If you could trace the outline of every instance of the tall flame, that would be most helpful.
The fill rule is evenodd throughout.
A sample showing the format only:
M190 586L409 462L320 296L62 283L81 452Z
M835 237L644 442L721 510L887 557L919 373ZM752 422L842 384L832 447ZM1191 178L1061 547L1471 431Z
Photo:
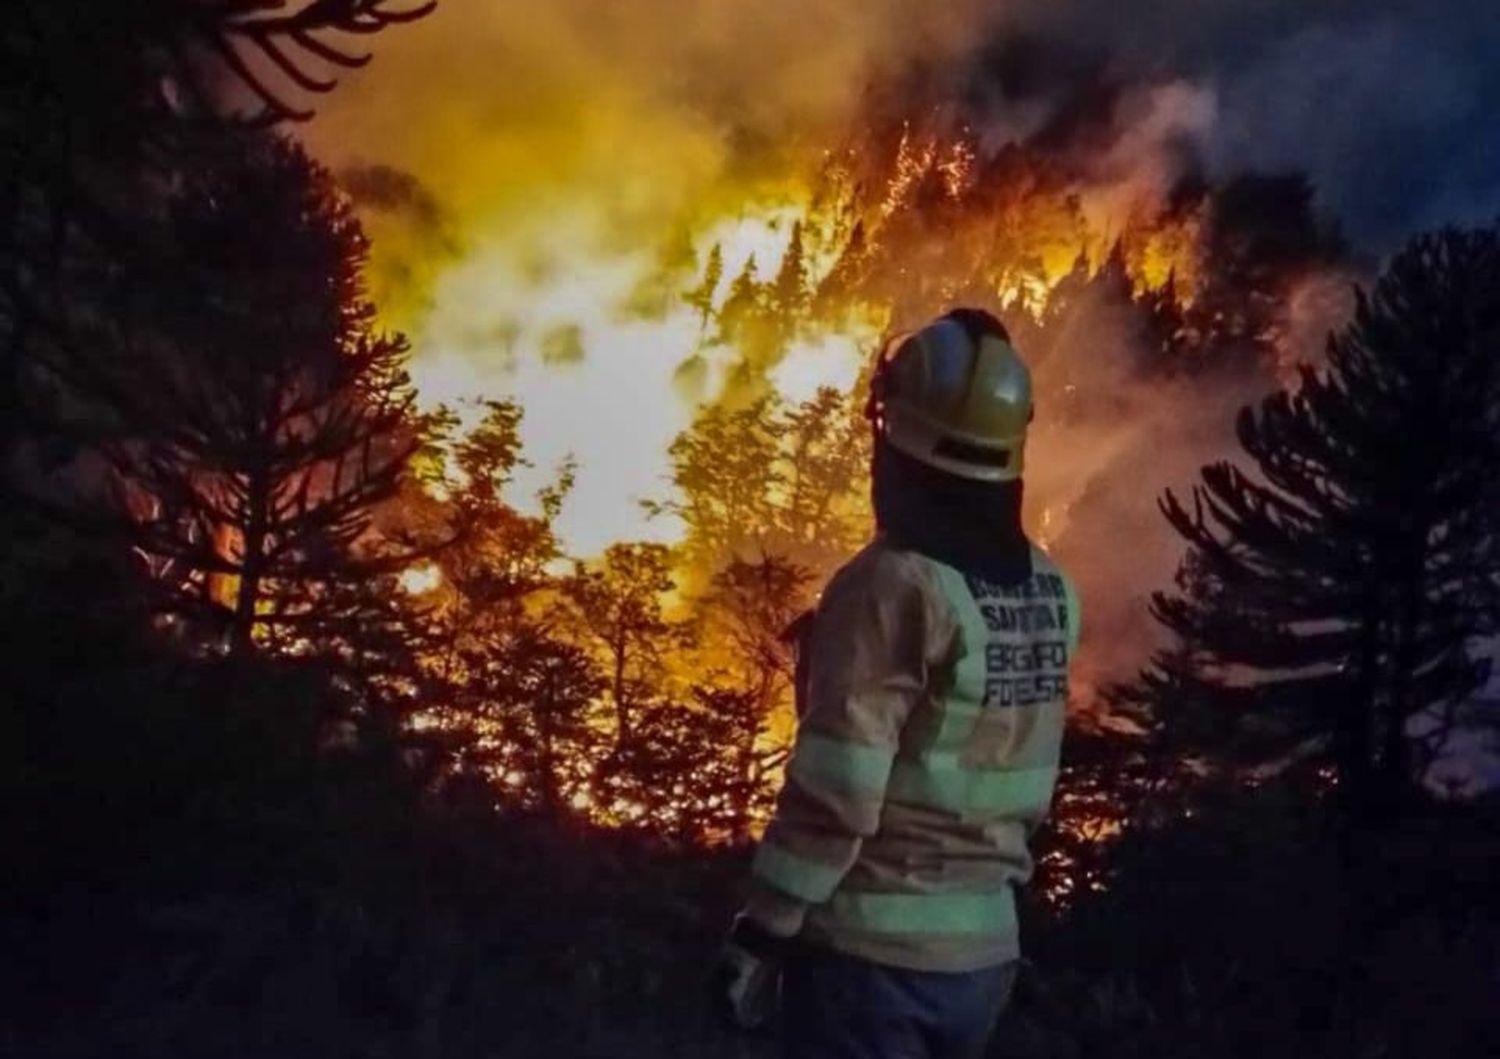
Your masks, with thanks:
M1005 222L974 204L976 151L969 139L915 145L909 130L903 135L884 194L857 231L850 222L863 208L854 185L840 186L830 202L830 183L849 177L827 166L794 198L741 202L733 215L711 218L687 238L683 261L664 267L658 247L611 248L575 216L552 217L546 257L529 268L493 246L446 267L433 288L434 312L419 335L413 374L424 403L466 409L475 397L512 395L526 408L526 448L539 477L570 456L579 461L577 499L559 525L571 548L588 555L621 538L671 537L672 525L647 521L637 502L666 492L665 451L701 405L734 398L737 386L766 387L793 401L806 399L821 385L849 389L894 314L937 309L963 295L1040 310L1056 286L1082 263L1091 272L1103 264L1095 233L1077 219L1029 245L1025 262L986 257L983 242L966 251L975 232ZM832 290L845 274L858 274L855 288L837 292L819 312L809 307L790 323L794 333L757 354L754 337L720 335L739 280L771 287L796 239L809 301ZM1121 246L1134 286L1142 291L1174 284L1179 297L1190 297L1195 274L1196 216L1134 219ZM912 229L932 205L915 202L916 186L936 174L944 207L957 216L957 250ZM903 305L884 299L884 292L905 281L903 255L928 272L919 278L924 297ZM1057 202L1040 195L1005 206L1023 230L1030 210L1043 219ZM688 290L714 280L701 305L689 304ZM976 261L991 269L985 289L973 289ZM813 181L820 182L825 201L814 203ZM718 276L704 274L708 261L717 260Z
M316 149L345 168L375 235L376 296L415 343L413 374L425 403L463 407L475 396L513 396L527 409L522 436L538 483L566 457L577 458L577 484L558 528L572 550L590 555L617 538L674 536L671 522L645 520L638 502L668 493L665 450L701 407L771 389L797 399L825 383L848 388L883 331L958 300L983 299L1038 310L1079 262L1096 271L1118 242L1138 290L1172 285L1186 299L1196 278L1194 210L1164 207L1167 145L1207 113L1188 87L1144 94L1139 118L1100 166L1042 164L938 110L899 100L893 108L865 88L916 60L933 70L965 50L992 14L989 5L970 1L927 12L893 0L676 4L661 19L593 0L568 0L528 14L448 5L383 51L379 70L351 82L309 133ZM810 303L774 338L722 334L717 322L750 264L757 282L771 284L798 237ZM685 296L702 283L716 247L721 267L704 305Z

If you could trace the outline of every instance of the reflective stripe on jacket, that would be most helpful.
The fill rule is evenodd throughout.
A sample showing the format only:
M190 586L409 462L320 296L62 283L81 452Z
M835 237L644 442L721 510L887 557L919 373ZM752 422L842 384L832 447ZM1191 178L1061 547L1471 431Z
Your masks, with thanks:
M1035 549L1031 579L1014 586L991 585L877 539L836 574L824 592L805 643L807 653L798 732L773 820L756 854L750 913L779 934L801 931L837 950L900 967L956 972L1001 963L1019 955L1013 887L1033 873L1027 837L1046 815L1056 780L1067 689L1067 666L1077 647L1078 599L1070 581L1046 555Z

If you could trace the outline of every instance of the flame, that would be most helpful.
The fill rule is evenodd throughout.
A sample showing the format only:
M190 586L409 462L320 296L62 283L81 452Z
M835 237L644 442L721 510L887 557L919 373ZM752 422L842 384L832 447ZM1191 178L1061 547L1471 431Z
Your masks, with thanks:
M759 389L797 402L827 384L847 391L894 317L937 311L956 299L974 271L989 270L991 300L1040 313L1058 284L1093 254L1092 270L1103 265L1088 228L1045 219L1058 202L1040 195L1005 206L1020 232L1035 224L1043 235L1025 247L1026 262L987 257L976 233L1003 222L963 198L975 195L977 154L970 141L916 143L909 128L902 135L884 193L868 212L861 250L848 219L862 209L852 185L818 205L810 187L772 202L742 202L734 215L711 218L686 239L682 262L664 266L659 248L610 246L598 231L578 219L557 219L543 263L518 264L515 246L499 243L449 267L435 287L433 312L418 335L412 376L425 406L449 405L464 419L480 396L511 395L527 410L522 435L531 465L517 493L542 483L564 459L577 459L578 479L574 499L558 523L561 536L576 554L597 554L617 539L673 540L677 526L642 515L639 502L665 493L665 452L701 407ZM773 289L794 239L798 239L808 300L832 290L842 276L862 268L861 288L829 299L834 309L822 315L809 308L787 325L794 333L767 351L755 349L756 337L733 339L718 333L739 283ZM1185 301L1196 283L1197 217L1188 213L1151 225L1138 217L1120 247L1137 291L1172 288ZM960 236L949 245L919 230L922 208L911 201L930 173L959 218ZM917 267L914 304L899 307L886 298ZM689 303L687 291L716 279L701 306ZM706 275L706 262L717 257L719 276ZM832 167L820 175L825 184L841 177Z
M517 495L533 490L566 458L578 458L576 501L563 512L558 530L576 553L590 555L619 539L670 539L675 531L670 522L648 522L637 502L662 495L666 450L702 405L724 392L739 352L715 341L700 312L680 296L695 277L682 272L657 305L637 305L659 264L650 249L619 250L601 245L600 235L581 226L558 223L545 268L530 276L515 265L510 247L495 247L447 270L433 295L437 309L419 335L411 374L424 407L449 406L468 427L479 412L478 398L503 394L515 398L527 410L522 435L531 469L521 474ZM693 238L692 255L700 263L718 246L725 268L712 300L716 312L726 300L734 278L753 263L759 275L774 275L786 251L798 205L778 203L712 222ZM820 384L851 385L874 331L860 321L846 328L800 338L773 369L774 384L790 395L810 395Z
M426 595L437 590L442 584L442 572L435 563L425 562L402 572L398 580L401 589L409 595L416 596Z
M448 405L471 425L480 397L512 397L527 410L521 434L530 465L515 494L533 493L565 459L576 459L578 480L557 529L571 552L587 556L620 539L672 540L680 529L669 519L646 520L639 501L666 498L667 448L701 408L774 391L794 400L825 384L849 388L884 332L959 302L978 301L1040 313L1078 265L1097 272L1118 245L1136 292L1171 289L1189 303L1199 282L1200 203L1169 201L1168 147L1203 114L1187 89L1157 92L1105 177L933 112L891 113L858 98L861 78L830 77L827 123L736 142L730 124L701 123L653 91L663 70L634 66L635 53L599 46L590 22L601 18L664 55L679 53L678 28L614 13L565 3L537 20L571 30L554 39L530 22L501 15L441 13L418 33L394 41L381 75L352 83L309 134L321 155L400 166L406 179L383 182L388 198L368 203L376 294L413 342L412 376L425 406ZM796 240L810 300L774 341L720 335L719 319L742 277L774 285ZM499 53L529 56L531 110L487 83L457 81L452 54L475 55L486 42ZM769 74L736 50L745 40L716 36L714 75ZM915 14L902 4L893 41L905 40ZM533 53L555 48L569 60L546 67ZM872 30L884 19L851 11L850 18ZM785 47L780 37L761 37L756 25L755 47ZM815 75L834 62L822 53L803 74ZM725 9L734 25L748 13Z
M434 290L435 307L411 372L425 406L449 405L466 421L482 396L510 395L524 407L523 440L538 485L566 457L578 458L578 503L565 509L557 529L573 554L594 555L616 540L672 540L680 527L668 520L647 521L636 500L665 494L666 449L702 408L759 388L799 403L825 385L850 392L877 343L902 315L942 309L977 271L988 277L987 299L1039 315L1068 276L1102 269L1108 256L1092 228L1069 220L1065 202L1036 189L1018 191L999 207L986 197L982 159L971 139L922 138L905 127L882 192L866 205L850 159L831 156L804 188L736 202L732 213L711 214L687 234L676 265L665 268L659 247L617 247L581 218L557 219L544 264L525 269L512 246L499 243L449 267ZM1135 293L1166 290L1185 303L1196 290L1201 217L1192 209L1165 213L1141 207L1124 224L1118 254ZM720 333L738 282L773 287L798 241L808 300L792 316L788 334L768 351ZM565 796L569 809L603 827L639 826L653 809L594 791L585 783ZM1105 885L1065 851L1050 854L1056 873L1046 898L1061 903ZM1125 822L1102 811L1071 814L1065 825L1074 841L1099 849L1120 838ZM1075 495L1046 496L1037 537L1044 547L1066 531ZM1017 251L1029 260L987 259L991 230L1007 226L1030 235ZM428 562L403 573L402 590L419 597L442 587L442 570ZM946 239L934 240L922 195L933 191L951 226ZM814 301L844 274L862 270L857 287L819 308ZM887 297L901 282L923 284L923 298L904 306ZM500 789L517 790L526 777L511 767L495 773ZM774 736L784 740L791 713L785 710ZM756 815L750 830L758 834L766 821ZM657 822L672 826L670 805ZM731 837L703 834L705 843ZM718 277L706 271L716 257ZM601 718L596 734L610 734Z
M790 347L779 364L770 372L770 379L776 391L789 402L800 402L810 399L820 387L831 386L843 392L852 390L870 349L878 339L879 330L867 322L853 324L846 332L824 334L801 341Z
M1159 430L1187 404L1155 382L1148 401L1121 402L1122 386L1081 384L1077 358L1054 355L1064 342L1081 351L1134 340L1106 323L1074 323L1066 305L1094 276L1143 298L1149 310L1213 304L1204 259L1209 193L1182 178L1180 143L1214 120L1213 91L1178 82L1137 86L1108 126L1061 147L1028 113L969 113L982 129L879 79L912 67L963 72L942 58L944 40L964 57L995 4L917 5L887 0L824 4L722 0L681 5L681 18L642 18L634 5L564 0L516 14L502 4L446 5L425 25L395 41L368 84L353 80L310 134L324 158L385 164L384 201L362 202L373 238L373 292L391 323L413 338L412 377L424 407L448 406L471 429L487 398L513 398L523 410L524 467L508 497L533 496L567 460L577 479L555 528L569 556L587 560L617 541L675 540L684 528L670 517L646 518L640 499L670 500L668 448L705 408L738 409L770 394L798 403L826 385L850 392L882 337L962 302L1010 312L1053 350L1037 356L1038 460L1028 464L1028 495L1041 513L1035 537L1046 547L1097 521L1091 485L1151 444L1188 450L1197 413L1185 429ZM1128 823L1122 808L1062 792L1057 803L1064 844L1044 857L1057 876L1048 899L1063 902L1104 885L1088 853L1118 841ZM590 780L597 750L581 748L550 797L600 826L632 826L654 810ZM677 708L675 686L729 668L731 646L709 644L664 662L662 709ZM1154 576L1133 539L1130 570L1100 580L1104 621ZM492 775L507 797L523 795L536 770L521 757L501 753ZM427 562L401 574L401 591L419 598L443 589L443 570ZM1325 292L1308 284L1294 320L1310 335L1327 320ZM760 749L785 743L793 722L786 703L759 737ZM1075 699L1088 703L1105 670L1086 655L1090 668L1074 675ZM682 569L675 609L714 572ZM680 785L661 790L660 824L671 829ZM617 725L601 708L586 721L605 746ZM1100 375L1120 380L1128 357L1099 357ZM489 720L480 740L499 746L507 736ZM818 47L798 45L814 24Z

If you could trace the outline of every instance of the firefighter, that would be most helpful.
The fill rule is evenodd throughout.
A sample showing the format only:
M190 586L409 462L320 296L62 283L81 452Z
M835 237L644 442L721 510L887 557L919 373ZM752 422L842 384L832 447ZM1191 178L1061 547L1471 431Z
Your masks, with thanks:
M784 1054L790 1059L944 1059L979 1055L1014 985L1020 954L1014 890L1033 873L1028 840L1048 811L1058 770L1069 662L1077 649L1080 605L1070 579L1024 535L1020 518L1025 437L1033 412L1030 376L999 320L984 311L960 308L886 344L874 370L867 411L874 431L872 494L877 531L872 541L830 579L800 641L797 734L775 813L754 858L750 898L732 927L715 977L718 1003L744 1029L770 1022L779 1001Z

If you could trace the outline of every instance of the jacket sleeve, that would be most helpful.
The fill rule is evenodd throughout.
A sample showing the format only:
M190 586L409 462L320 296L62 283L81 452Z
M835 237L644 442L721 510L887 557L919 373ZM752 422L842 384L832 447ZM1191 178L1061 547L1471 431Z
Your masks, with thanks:
M1081 601L1074 581L1065 574L1062 575L1067 611L1066 621L1067 625L1067 660L1070 666L1076 657L1080 640L1082 625Z
M1064 621L1066 640L1066 673L1070 672L1077 656L1081 632L1081 604L1076 585L1066 573L1060 573L1063 589L1063 597L1065 610ZM1053 813L1055 789L1040 812L1025 821L1026 836L1031 839ZM1060 768L1060 760L1055 756L1051 764Z
M808 907L827 901L857 858L863 839L877 832L892 762L906 721L924 693L944 619L910 557L888 552L863 556L835 576L823 595L808 640L806 701L774 815L756 855L747 914L774 934L789 936L799 932Z

